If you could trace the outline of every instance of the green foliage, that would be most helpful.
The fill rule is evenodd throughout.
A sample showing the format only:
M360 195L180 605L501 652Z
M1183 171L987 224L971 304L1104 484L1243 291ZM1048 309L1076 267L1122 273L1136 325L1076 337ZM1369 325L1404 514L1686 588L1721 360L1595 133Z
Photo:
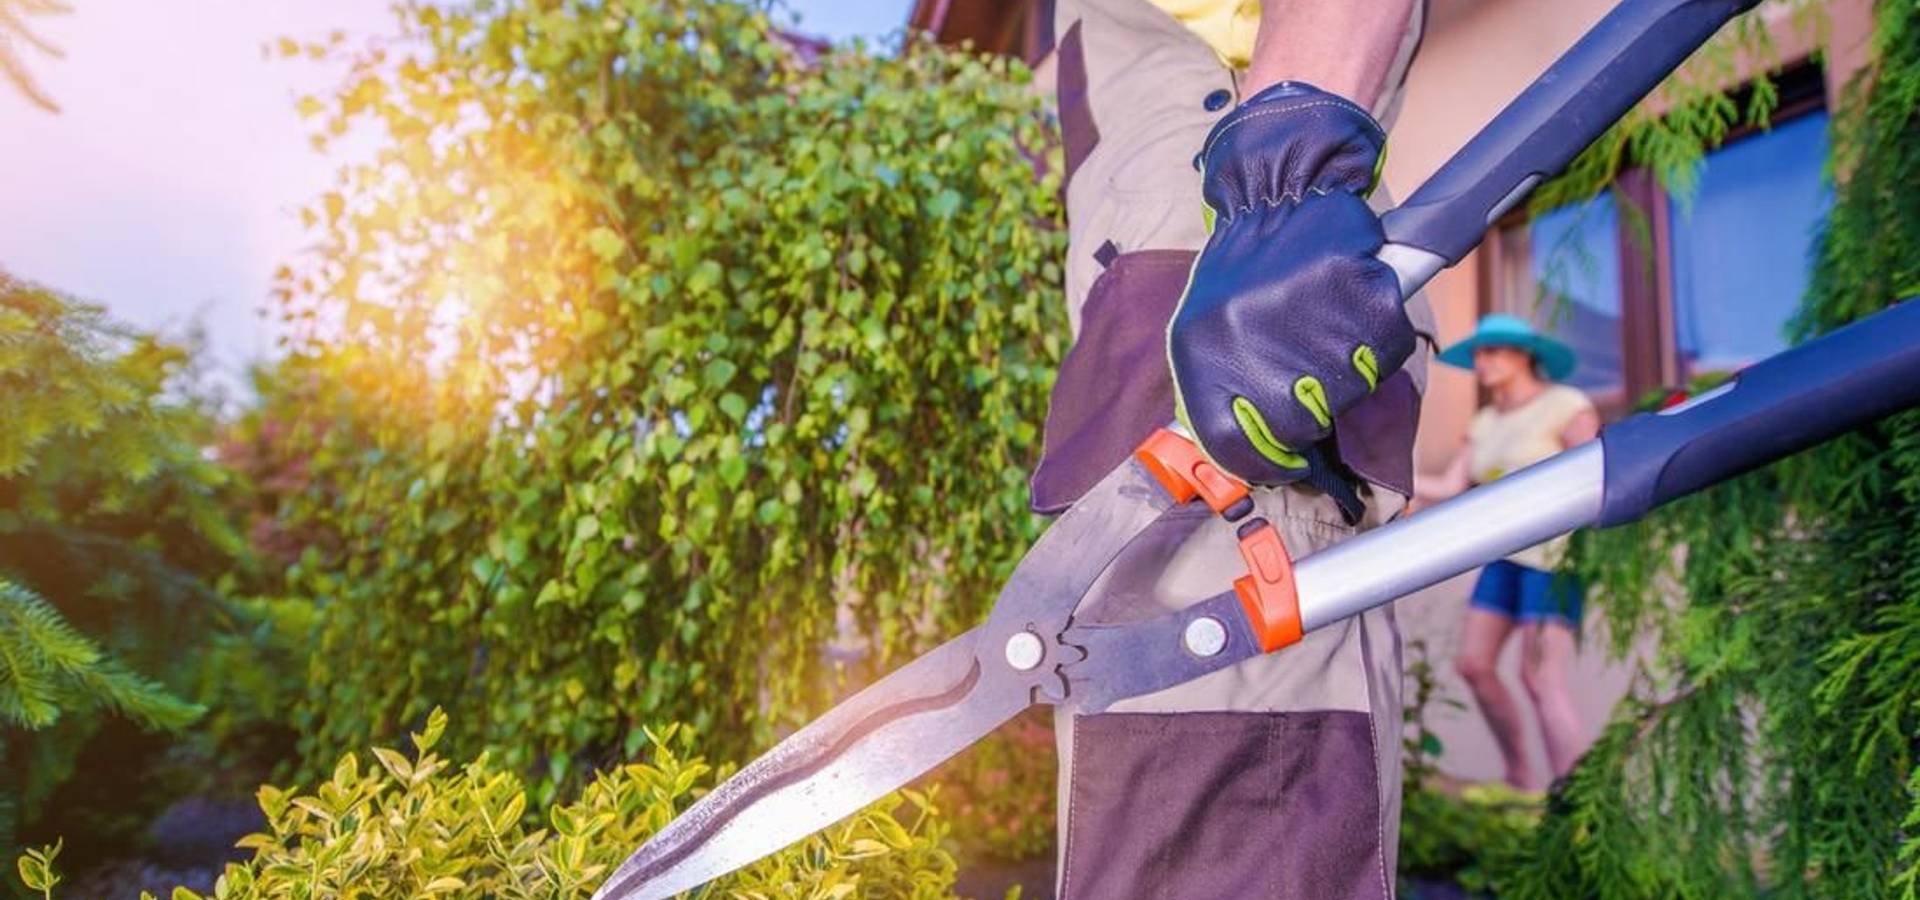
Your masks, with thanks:
M533 774L537 802L646 746L646 721L690 721L727 757L754 749L858 682L976 621L1040 523L1027 512L1023 472L1036 454L1047 389L1067 332L1059 312L1057 175L1037 176L1032 154L1053 152L1022 68L927 46L887 60L849 50L806 64L755 7L707 0L402 5L403 39L360 50L288 43L285 52L342 55L352 74L330 97L304 100L321 144L353 131L382 137L376 160L351 166L307 214L319 238L316 257L284 275L281 310L300 335L265 404L284 413L274 454L304 466L303 485L279 501L275 526L307 542L266 598L314 609L307 693L295 712L310 762L413 725L437 702L454 711L453 747L493 749L502 768Z
M73 514L105 515L130 509L142 484L171 467L188 465L198 454L188 437L194 433L194 410L180 405L154 402L187 358L183 350L114 324L98 306L81 304L0 271L0 409L7 410L9 427L0 431L0 473L10 516L55 517ZM97 488L83 495L70 491L72 484Z
M650 733L651 760L603 772L573 802L548 809L532 824L524 782L485 754L461 764L433 752L448 720L437 708L426 717L425 731L412 735L413 753L377 748L366 762L349 752L310 793L263 786L258 793L268 830L241 840L251 858L228 866L210 896L221 899L309 897L586 898L628 854L667 822L721 772L684 755L685 732L672 728ZM714 883L724 896L802 900L933 900L952 897L955 863L939 846L946 832L928 796L908 793L870 808L817 835ZM30 852L18 862L27 886L53 896L52 849ZM176 887L172 900L196 900L200 895Z
M1570 163L1565 171L1533 192L1528 205L1536 214L1590 198L1609 188L1624 168L1637 166L1649 169L1662 186L1681 198L1689 196L1705 153L1719 146L1734 129L1746 125L1764 127L1779 101L1777 89L1771 78L1762 74L1743 93L1728 93L1740 80L1742 62L1777 60L1777 50L1767 24L1769 13L1788 8L1798 28L1818 35L1826 30L1825 9L1809 0L1787 0L1735 19L1656 89L1647 100L1632 109ZM1627 208L1626 215L1644 217L1644 211Z
M27 17L69 13L72 7L60 0L0 0L0 77L4 77L20 95L45 111L58 112L58 106L40 88L17 51L15 41L31 46L49 56L61 56L60 51L33 32L26 21Z
M52 865L62 849L62 844L58 842L51 846L27 850L17 860L16 869L23 884L27 889L40 892L43 898L50 900L53 890L62 879Z
M1880 0L1873 39L1876 64L1870 77L1849 84L1835 113L1831 170L1841 178L1837 198L1815 260L1814 302L1807 303L1798 324L1801 334L1815 334L1879 309L1892 298L1920 295L1920 261L1911 250L1920 244L1920 197L1912 188L1920 179L1920 154L1915 154L1913 140L1920 121L1920 30L1920 14L1909 4Z
M0 572L55 603L67 617L142 668L174 661L182 644L191 644L218 600L203 579L216 573L243 570L245 541L228 521L234 486L227 470L205 456L213 425L191 390L188 350L112 322L102 310L0 273L0 410L6 410L8 427L0 430Z
M1577 543L1578 566L1599 588L1612 635L1658 633L1660 664L1553 798L1536 834L1484 864L1500 897L1915 897L1920 854L1910 836L1920 813L1913 755L1920 717L1920 416L1907 413L1675 505L1630 528L1583 535ZM1920 33L1912 3L1882 2L1877 8L1875 70L1851 88L1835 119L1836 204L1817 248L1814 283L1798 320L1802 335L1814 335L1889 305L1920 287L1920 89ZM1667 601L1676 586L1686 602Z
M1497 857L1530 836L1541 820L1542 810L1539 798L1525 796L1501 784L1443 787L1428 782L1418 790L1408 790L1403 797L1398 864L1401 879L1426 879L1457 885L1473 891L1483 891L1490 886L1484 860Z
M1426 715L1437 707L1460 708L1463 703L1442 693L1426 642L1416 639L1404 645L1407 693L1403 707L1403 795L1398 859L1399 877L1432 879L1476 889L1486 887L1479 861L1521 839L1539 819L1538 804L1503 786L1456 787L1439 772L1436 762L1445 747L1427 724Z
M94 642L76 632L51 605L32 593L0 577L0 675L0 717L13 726L36 730L54 725L64 712L94 708L109 709L155 728L178 729L193 721L202 709L174 697L158 685L139 676L105 655Z
M226 521L233 487L225 471L201 452L211 428L190 390L188 351L117 325L99 309L0 273L0 404L7 426L0 429L0 654L0 717L10 726L0 733L0 784L7 838L15 821L27 832L49 825L83 836L81 856L132 831L158 784L165 739L151 731L179 727L198 713L198 705L220 698L219 682L202 681L196 652L230 613L206 582L215 572L244 572L243 541ZM54 801L58 790L77 788L113 798L114 810L93 810L83 829L47 820L76 806ZM109 745L136 762L79 782L72 779L83 758Z

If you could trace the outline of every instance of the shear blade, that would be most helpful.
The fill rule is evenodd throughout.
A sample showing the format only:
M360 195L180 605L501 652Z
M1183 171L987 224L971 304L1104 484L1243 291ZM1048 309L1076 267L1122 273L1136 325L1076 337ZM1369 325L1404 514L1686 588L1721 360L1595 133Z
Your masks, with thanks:
M1176 687L1263 654L1233 591L1223 592L1192 606L1151 619L1122 623L1074 623L1062 637L1062 642L1083 652L1081 660L1066 660L1061 668L1069 683L1067 704L1077 716L1104 712L1114 703Z
M855 812L908 783L983 737L1030 705L1032 689L1026 682L997 674L1006 667L987 667L976 658L975 645L982 630L976 627L878 681L773 748L692 806L635 852L594 895L595 900L665 900L775 852Z
M1033 703L1057 703L1066 698L1067 680L1061 669L1084 658L1079 648L1059 642L1075 608L1112 559L1175 504L1149 473L1131 461L1118 466L1041 536L1003 587L988 621L874 683L781 743L722 784L657 833L615 872L594 896L596 900L660 900L698 886L796 842L904 786L983 737ZM1023 654L1038 653L1019 668L1012 664L1015 641Z

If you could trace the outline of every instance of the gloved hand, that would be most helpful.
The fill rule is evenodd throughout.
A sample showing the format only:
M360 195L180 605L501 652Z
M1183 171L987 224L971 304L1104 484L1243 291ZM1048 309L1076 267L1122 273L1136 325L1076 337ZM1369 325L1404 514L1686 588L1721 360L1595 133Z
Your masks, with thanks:
M1369 114L1348 100L1301 83L1283 82L1262 91L1222 118L1210 132L1199 159L1211 232L1169 326L1168 343L1178 413L1209 458L1242 481L1264 485L1285 484L1307 476L1303 452L1329 435L1335 418L1361 401L1404 363L1415 347L1415 332L1403 309L1395 271L1373 257L1384 241L1381 224L1364 200L1374 184L1386 136Z

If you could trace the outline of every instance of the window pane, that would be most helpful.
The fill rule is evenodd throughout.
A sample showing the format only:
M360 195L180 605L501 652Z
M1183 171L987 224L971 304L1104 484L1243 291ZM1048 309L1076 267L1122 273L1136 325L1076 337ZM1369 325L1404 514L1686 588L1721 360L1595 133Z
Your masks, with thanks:
M1538 288L1532 310L1526 310L1537 327L1568 344L1576 353L1579 362L1568 382L1594 395L1623 390L1621 323L1621 289L1617 211L1611 192L1579 206L1563 207L1534 218L1528 227L1532 276Z
M1689 372L1736 369L1784 348L1784 328L1807 286L1812 235L1831 201L1821 175L1827 151L1825 113L1805 115L1717 150L1705 159L1691 207L1677 199L1673 204L1673 265L1676 338L1681 359Z

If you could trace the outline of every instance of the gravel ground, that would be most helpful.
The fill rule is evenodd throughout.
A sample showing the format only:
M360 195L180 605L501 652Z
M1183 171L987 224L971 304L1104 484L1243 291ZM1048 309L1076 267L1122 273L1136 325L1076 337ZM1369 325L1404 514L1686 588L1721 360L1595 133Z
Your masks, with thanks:
M118 860L90 868L60 892L61 896L89 900L138 900L143 890L165 899L176 885L207 895L227 862L243 858L244 852L233 846L240 838L265 829L265 819L252 798L217 799L190 797L170 805L147 829L147 842L151 849L147 858Z

